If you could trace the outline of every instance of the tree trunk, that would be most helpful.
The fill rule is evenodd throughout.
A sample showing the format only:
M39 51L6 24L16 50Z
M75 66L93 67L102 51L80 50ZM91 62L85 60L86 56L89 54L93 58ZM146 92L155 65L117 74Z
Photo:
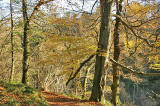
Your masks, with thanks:
M121 104L118 104L119 98L119 88L120 80L120 76L119 72L118 67L116 64L112 64L113 70L112 75L113 73L113 83L111 88L112 90L112 102L114 106L118 106ZM114 44L114 60L117 61L119 60L120 51L119 38L119 29L118 31L120 23L120 19L117 17L116 16L116 21L114 31L113 37L115 38L113 38ZM116 2L117 13L116 11L117 16L118 15L120 15L120 13L122 10L122 1L124 0L120 0L120 2L118 2L118 0Z
M92 62L91 64L86 70L83 83L82 88L83 94L82 95L82 99L84 99L86 95L87 87L87 79L89 71L91 70L94 65Z
M103 81L102 84L100 84L101 82L103 73L105 73L104 67L106 59L106 55L109 53L107 53L109 48L107 47L109 47L110 39L110 30L111 12L112 8L113 0L100 0L101 10L101 20L100 35L99 39L97 52L96 56L96 60L95 71L93 84L92 91L90 99L92 101L97 101L95 102L101 101L102 91L102 87L103 87L105 83Z
M10 10L11 24L11 69L9 81L11 81L9 82L13 81L14 69L14 51L13 48L14 50L13 37L13 26L14 28L13 21L13 13L12 0L10 0Z
M27 15L27 7L26 0L22 0L22 4L23 14L24 27L23 38L23 53L22 68L23 68L22 71L22 83L26 84L27 73L28 69L28 62L27 64L28 58L28 38L27 34L29 25L29 21Z
M43 1L45 0L40 0L34 8L32 13L31 13L30 17L28 17L27 10L27 5L26 1L28 0L22 0L22 4L23 16L24 25L23 38L23 53L22 68L23 68L22 71L22 83L26 84L27 73L28 69L28 58L29 52L28 54L29 49L28 42L28 34L27 36L29 28L29 23L33 18L35 13L40 7L40 6L48 3L52 1L53 1L55 0L51 0Z

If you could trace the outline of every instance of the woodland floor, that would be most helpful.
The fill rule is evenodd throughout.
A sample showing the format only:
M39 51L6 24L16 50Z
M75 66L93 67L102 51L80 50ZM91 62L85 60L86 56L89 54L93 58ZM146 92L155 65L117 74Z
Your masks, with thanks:
M81 99L74 98L67 96L56 93L43 91L44 92L42 92L47 101L50 106L103 106L99 103L93 102L86 100L79 100ZM5 89L6 88L3 88L0 84L0 96L1 94L0 99L0 105L2 105L5 101L6 103L6 99L1 99L3 98L2 93ZM21 101L21 100L17 95L8 93L4 96L7 96L7 98L12 97L16 98L16 100Z
M73 98L66 96L55 93L45 92L43 92L45 96L46 99L51 106L103 106L99 103L91 102L86 100L82 100L74 98Z

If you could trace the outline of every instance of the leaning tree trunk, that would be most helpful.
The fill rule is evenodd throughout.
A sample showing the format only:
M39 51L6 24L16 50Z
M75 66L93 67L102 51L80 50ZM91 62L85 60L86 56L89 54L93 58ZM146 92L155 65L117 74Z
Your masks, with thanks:
M110 39L111 25L110 27L111 16L111 12L112 8L113 0L100 0L101 10L101 20L100 35L99 39L97 52L96 57L95 71L93 84L92 91L90 99L92 101L97 101L95 102L101 101L101 96L103 95L102 93L102 89L105 83L103 81L101 84L102 78L102 76L105 72L104 67L106 59L106 55L108 54L107 52L109 48L107 47L109 47Z
M119 99L119 90L120 78L120 74L118 68L119 67L115 64L112 65L113 69L113 73L112 71L113 77L113 83L111 88L112 90L112 102L114 106L118 106L121 104L118 104L119 102L118 103ZM119 31L118 31L120 24L120 20L117 16L116 18L116 21L114 31L113 37L115 38L113 38L114 44L114 60L117 61L119 60L120 51L119 38ZM120 0L120 2L118 2L118 0L116 2L117 13L116 11L116 14L119 15L120 15L120 13L122 10L122 1L124 0Z
M13 81L14 69L14 51L13 48L14 50L13 45L14 47L13 42L13 26L14 28L13 21L13 13L12 0L10 0L10 10L11 24L11 69L9 81L11 81L9 82Z
M27 7L26 0L22 0L22 4L23 14L24 27L23 38L23 55L22 68L23 68L22 71L22 83L26 84L26 80L28 68L28 62L27 64L28 58L28 38L27 34L28 30L27 32L29 25L29 21L27 15Z
M92 62L91 64L86 70L83 83L82 88L82 93L83 91L82 98L83 99L84 99L86 95L87 87L87 79L89 71L91 70L94 65Z

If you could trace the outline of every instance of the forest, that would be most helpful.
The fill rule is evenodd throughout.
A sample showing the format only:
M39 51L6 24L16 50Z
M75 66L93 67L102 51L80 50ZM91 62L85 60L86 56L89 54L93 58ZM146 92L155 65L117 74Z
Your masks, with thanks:
M160 0L0 0L0 105L9 106L29 105L42 106L102 106L160 106ZM59 102L55 96L59 97Z

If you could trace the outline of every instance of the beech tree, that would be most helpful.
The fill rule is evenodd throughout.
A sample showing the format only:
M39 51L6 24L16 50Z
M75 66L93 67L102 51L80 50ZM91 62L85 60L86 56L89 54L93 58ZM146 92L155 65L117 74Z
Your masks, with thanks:
M132 32L134 36L135 36L139 39L143 41L150 47L157 47L150 43L150 42L148 39L137 34L137 32L135 32L133 28L130 24L125 22L122 17L121 15L122 7L122 1L118 1L118 0L116 1L117 13L112 15L116 17L116 21L114 29L114 49L114 59L109 59L113 64L113 73L112 71L113 76L112 93L112 103L116 106L118 105L118 101L119 97L118 98L119 92L119 84L120 76L119 71L117 67L118 66L120 66L124 68L125 66L122 65L117 62L119 58L120 53L119 40L119 27L120 22ZM96 64L94 80L94 84L92 90L92 92L90 100L97 101L101 101L101 96L103 96L103 90L102 90L104 86L105 77L105 71L103 71L104 69L105 59L108 59L109 56L107 55L106 57L99 59L98 56L99 53L96 54ZM110 52L105 48L105 50L103 51L99 48L101 48L105 47L105 46L109 47L108 38L109 40L108 36L104 36L106 37L104 39L102 36L101 30L100 28L100 35L99 39L98 48L97 52L100 50L101 55L104 55L106 51L107 52L106 54ZM106 30L107 31L105 28L109 28L108 27L111 29L111 26L105 26L106 25L102 23L108 22L108 20L104 20L103 21L103 17L106 12L103 13L103 5L102 3L106 3L106 1L102 1L104 2L101 2L101 21L101 27L102 28ZM134 70L128 68L126 69L132 72L132 73L145 75L148 76L159 76L159 73L145 73L137 72ZM111 2L107 1L107 4L105 4L106 8L111 8L109 3ZM107 12L109 13L105 16L110 16L111 13ZM105 43L103 41L103 43L101 42L105 39ZM103 25L106 27L104 28L103 28L102 24ZM105 35L109 34L109 31L108 33ZM106 46L103 45L101 44L106 44L104 45ZM106 62L106 66L107 67L107 64ZM103 38L103 40L100 39ZM104 57L103 56L99 56L102 57ZM107 19L106 17L105 19ZM135 22L137 22L136 20ZM106 70L108 69L106 68Z
M23 48L23 53L22 68L22 83L26 84L26 80L28 68L29 67L28 60L29 52L28 37L29 24L32 19L34 16L34 15L36 12L40 7L40 6L48 3L52 1L53 1L55 0L51 0L43 1L45 0L40 0L34 8L33 11L30 16L28 16L27 9L27 0L22 0L22 4L23 18L24 25L23 34L23 44L22 42L23 46L22 44Z
M111 87L112 91L112 104L113 102L114 106L117 106L118 105L119 95L120 90L119 92L120 78L120 73L118 67L118 65L116 64L112 64L113 70L112 72L113 76L113 83ZM114 32L113 36L114 48L114 52L113 56L114 60L118 62L120 54L120 46L119 39L120 41L119 36L120 36L119 34L120 24L120 20L117 16L115 20L116 22L115 21ZM116 0L116 15L117 15L121 16L122 6L122 1L124 0L117 1L119 0Z
M105 64L105 63L108 64L109 58L109 48L111 40L111 14L112 10L113 0L100 0L101 12L101 21L100 32L98 46L96 57L95 70L94 79L93 84L92 91L90 99L92 101L101 101L102 97L100 96L104 95L101 93L103 93L103 89L105 84L105 76L106 78L105 74L107 69L104 68ZM107 63L106 62L107 61Z
M120 38L119 37L119 33L120 31L118 30L121 23L131 31L134 36L136 36L136 39L138 39L143 41L147 44L146 47L151 47L156 48L156 46L153 46L154 44L151 46L150 39L151 41L151 38L147 39L148 38L144 38L148 36L143 37L139 35L136 35L139 33L137 32L141 30L141 26L142 27L144 28L145 24L150 23L156 18L156 19L159 17L151 16L155 18L151 18L151 19L144 17L148 15L148 8L149 10L149 7L151 12L154 7L151 8L151 7L147 5L145 6L139 5L141 4L136 3L131 4L131 6L128 6L128 12L125 13L125 18L126 18L128 22L128 23L127 23L122 20L121 12L122 10L122 0L118 1L120 2L116 1L117 14L116 12L116 21L114 29L114 35L113 33L114 39L114 56L114 60L111 59L112 64L113 62L112 68L113 66L113 76L112 93L112 102L115 106L119 105L118 102L119 96L119 92L120 76L119 69L117 67L119 66L130 71L132 73L147 76L159 76L159 73L144 73L136 72L135 70L127 68L128 67L124 66L123 65L118 63L120 52L119 42ZM137 42L137 40L136 40L135 44L134 49L135 47L135 52L133 53L137 52L137 49L141 47L138 46L145 44ZM134 11L136 16L132 16L128 18L127 15L128 14L133 14L129 11ZM137 21L130 22L134 25L132 26L129 22L133 19ZM138 8L139 7L144 11L138 11ZM134 26L139 30L135 31ZM140 21L141 24L137 25ZM137 8L137 9L134 10L133 8ZM131 20L129 20L127 19L132 18ZM146 21L147 19L147 23L145 23ZM148 31L146 30L147 31L143 33L145 33ZM137 4L138 6L136 6ZM128 44L128 41L127 42ZM132 50L133 52L133 49Z
M11 32L10 30L11 36L11 66L10 79L9 78L10 82L13 80L14 70L14 50L13 37L13 30L14 26L13 19L13 9L12 4L13 0L10 0L10 13L11 27Z

